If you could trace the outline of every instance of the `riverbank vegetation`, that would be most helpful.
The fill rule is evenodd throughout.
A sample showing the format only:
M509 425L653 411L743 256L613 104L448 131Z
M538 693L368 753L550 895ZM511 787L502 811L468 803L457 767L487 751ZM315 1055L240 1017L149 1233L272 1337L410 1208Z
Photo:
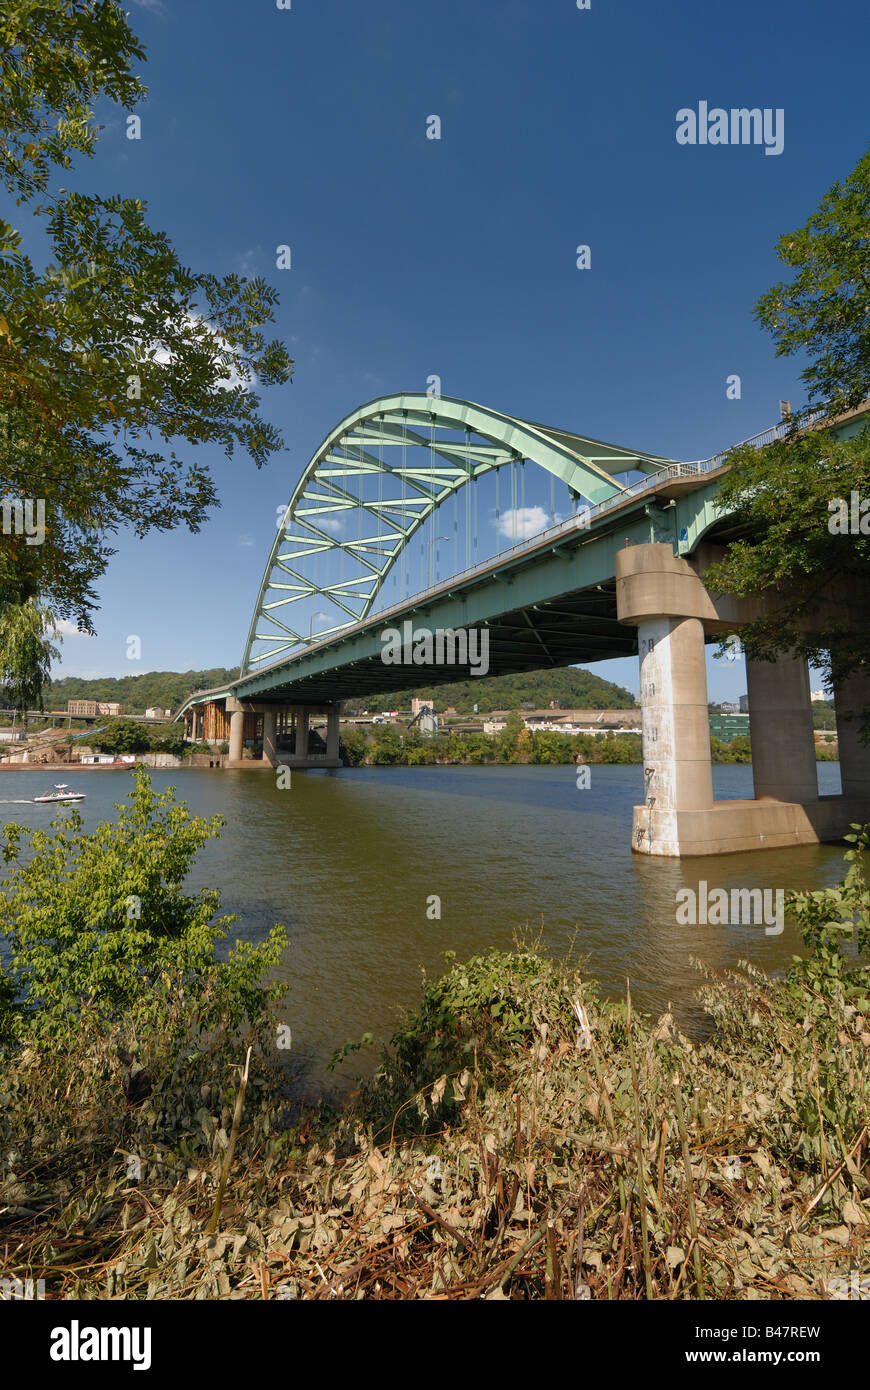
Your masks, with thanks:
M508 716L504 730L493 734L477 733L460 734L446 729L431 737L394 725L381 725L370 729L345 727L342 732L341 745L343 760L349 766L392 766L514 764L642 764L642 740L640 734L572 735L551 731L532 731L525 728L521 716L515 712ZM751 764L751 747L749 737L737 736L728 743L711 736L711 757L715 764ZM819 761L836 761L836 744L816 746L816 756Z
M122 717L116 717L107 720L102 728L96 730L88 740L89 745L101 752L116 754L153 752L170 754L181 757L197 752L209 753L213 751L207 743L192 744L185 741L185 729L183 723L145 723Z
M569 764L577 761L591 763L641 763L641 735L617 734L599 737L527 730L519 713L508 714L504 730L493 734L473 733L462 734L446 729L433 736L425 736L413 729L405 730L399 725L381 725L370 729L346 727L342 731L341 742L343 759L350 766L369 766L512 763L517 764Z
M576 962L551 960L529 945L448 964L384 1046L379 1066L341 1106L325 1101L300 1116L286 1110L273 992L260 983L284 948L280 927L260 946L223 947L230 925L213 890L185 896L182 879L199 847L221 827L192 817L138 770L133 795L116 822L84 836L75 815L47 831L5 830L7 877L0 903L9 952L0 990L3 1064L0 1086L0 1244L3 1278L43 1279L46 1297L359 1299L762 1299L847 1297L867 1270L870 1229L870 893L862 864L868 836L853 837L844 884L790 900L807 952L779 982L749 964L721 975L699 965L699 987L713 1029L705 1041L683 1037L672 1015L647 1020L626 998L606 1001ZM248 1048L250 1067L234 1147L233 1120ZM357 1045L345 1043L333 1060L344 1067Z

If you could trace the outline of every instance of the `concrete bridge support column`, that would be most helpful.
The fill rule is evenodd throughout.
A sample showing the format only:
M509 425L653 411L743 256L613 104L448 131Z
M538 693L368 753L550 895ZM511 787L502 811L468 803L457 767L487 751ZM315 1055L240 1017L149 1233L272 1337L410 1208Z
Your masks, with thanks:
M327 717L327 760L335 762L339 760L340 728L340 703L329 706Z
M713 806L713 795L703 623L694 617L656 616L638 623L643 744L645 808L646 815L635 815L634 848L640 852L660 856L678 856L681 852L677 812L705 810Z
M243 755L244 721L244 709L236 700L228 698L226 704L227 711L230 716L230 730L228 760L232 762L241 762Z
M870 704L870 677L845 684L838 694L838 725L842 711L844 738L841 748L844 795L819 797L816 773L808 677L805 663L785 656L773 663L747 663L756 798L713 801L703 637L728 635L763 612L762 601L712 595L705 587L703 546L691 562L675 555L669 544L651 543L618 549L615 559L618 620L638 628L646 789L644 806L635 806L632 844L637 852L666 856L711 855L840 839L850 821L870 818L870 748L858 743L856 724L845 724L845 716Z
M804 803L818 800L818 785L808 667L805 659L783 655L775 662L746 660L750 729L755 799L768 798L783 802Z
M277 764L276 710L265 709L263 713L263 741L262 760L273 767Z
M860 712L865 708L870 708L870 674L857 673L847 679L836 682L834 690L842 790L843 796L857 803L854 816L855 820L870 819L870 745L860 741Z
M307 760L308 755L310 724L310 715L308 707L302 706L296 710L296 718L295 759L299 761Z

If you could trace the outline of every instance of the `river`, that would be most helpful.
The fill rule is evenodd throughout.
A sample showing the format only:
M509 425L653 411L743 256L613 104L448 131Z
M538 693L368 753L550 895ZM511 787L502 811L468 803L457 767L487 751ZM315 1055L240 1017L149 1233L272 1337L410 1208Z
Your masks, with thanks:
M367 1031L388 1037L402 1007L416 1001L422 972L440 974L446 949L463 958L490 947L510 948L518 934L537 937L554 953L573 952L609 994L623 993L628 975L636 1005L652 1012L673 1006L682 1025L692 1031L704 1025L693 995L700 982L690 955L722 968L744 956L771 972L784 968L801 943L791 922L776 936L759 926L678 926L674 898L681 887L817 889L843 877L842 846L812 846L680 861L644 858L630 853L631 808L641 797L641 767L592 765L590 788L578 790L574 766L368 768L294 772L290 789L280 790L268 773L183 769L152 773L157 790L173 784L194 813L226 817L224 833L200 853L189 885L220 887L225 911L240 914L236 935L258 940L275 921L285 923L291 940L280 974L291 988L280 1014L291 1027L293 1069L306 1089L326 1080L325 1062L335 1048ZM51 809L22 803L41 793L53 775L5 771L0 779L0 820L45 826ZM111 771L73 774L70 781L88 795L80 807L85 829L113 816L113 806L129 792L129 773ZM725 765L713 768L716 797L752 797L751 766ZM819 764L821 792L839 791L838 764ZM440 920L433 919L433 897L440 899Z

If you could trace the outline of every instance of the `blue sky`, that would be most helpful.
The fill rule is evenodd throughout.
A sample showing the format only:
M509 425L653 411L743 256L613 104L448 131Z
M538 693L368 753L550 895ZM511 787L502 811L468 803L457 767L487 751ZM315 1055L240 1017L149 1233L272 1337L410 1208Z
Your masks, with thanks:
M396 390L425 391L429 375L440 375L443 392L599 438L679 458L702 458L775 422L781 397L800 402L799 361L779 359L751 313L757 296L781 277L773 247L779 234L803 223L831 184L848 173L870 143L865 46L851 40L864 13L854 0L773 0L700 5L697 0L593 0L587 12L570 0L293 0L289 12L266 0L133 0L131 18L148 51L141 141L128 141L122 112L109 113L96 160L82 170L77 184L145 199L151 222L168 232L185 263L197 269L264 275L282 293L276 329L297 361L293 384L264 393L263 412L282 429L289 449L260 472L246 457L209 456L223 501L198 537L179 531L139 541L124 535L99 591L98 637L65 636L59 674L122 674L238 663L271 540L277 511L328 428L362 402ZM761 146L678 146L676 112L705 100L712 106L783 108L784 150L770 157ZM746 689L743 663L711 662L711 698L735 696ZM637 690L636 660L600 664L595 671ZM276 270L276 247L292 246L293 268ZM575 247L591 246L591 270L577 271ZM726 399L726 377L741 376L742 399ZM425 138L430 114L442 118L441 141ZM141 637L141 661L125 658L130 634Z

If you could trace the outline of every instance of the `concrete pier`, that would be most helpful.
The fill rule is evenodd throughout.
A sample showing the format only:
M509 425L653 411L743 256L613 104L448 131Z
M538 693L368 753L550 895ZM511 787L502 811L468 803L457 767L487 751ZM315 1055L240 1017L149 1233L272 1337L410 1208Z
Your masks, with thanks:
M783 655L775 662L746 660L750 729L755 798L802 804L818 801L818 783L808 665L806 660Z
M713 805L713 797L703 625L696 617L678 618L663 615L641 620L638 625L642 719L644 787L646 817L635 827L634 846L644 852L679 855L678 810L703 810ZM656 850L646 850L644 844L654 826Z
M244 715L244 707L237 701L228 696L226 703L227 711L230 715L229 762L241 762L243 749Z
M278 766L287 766L294 769L340 767L339 736L340 705L336 703L317 707L278 701L237 700L231 696L225 696L226 710L229 720L229 752L223 767L250 770L270 770ZM309 749L310 735L311 712L327 714L326 754L311 753ZM255 731L259 723L253 716L260 716L262 723L262 752L260 758L244 757L246 718L248 722L248 740L258 737ZM295 730L295 746L293 750L280 748L281 738L291 725Z
M870 671L856 674L846 680L835 682L834 692L842 786L844 795L857 801L865 806L870 805L870 745L859 741L860 722L855 713L870 705Z
M870 820L870 748L859 742L854 712L870 702L870 679L863 677L844 682L836 697L844 794L819 797L806 662L787 655L772 663L747 662L755 799L713 801L704 646L705 637L726 635L758 615L760 600L744 601L709 594L701 579L708 556L700 552L693 563L675 556L669 543L652 543L624 548L615 557L618 620L638 628L645 792L644 805L634 807L632 846L637 853L670 857L717 854L841 839L852 822Z

